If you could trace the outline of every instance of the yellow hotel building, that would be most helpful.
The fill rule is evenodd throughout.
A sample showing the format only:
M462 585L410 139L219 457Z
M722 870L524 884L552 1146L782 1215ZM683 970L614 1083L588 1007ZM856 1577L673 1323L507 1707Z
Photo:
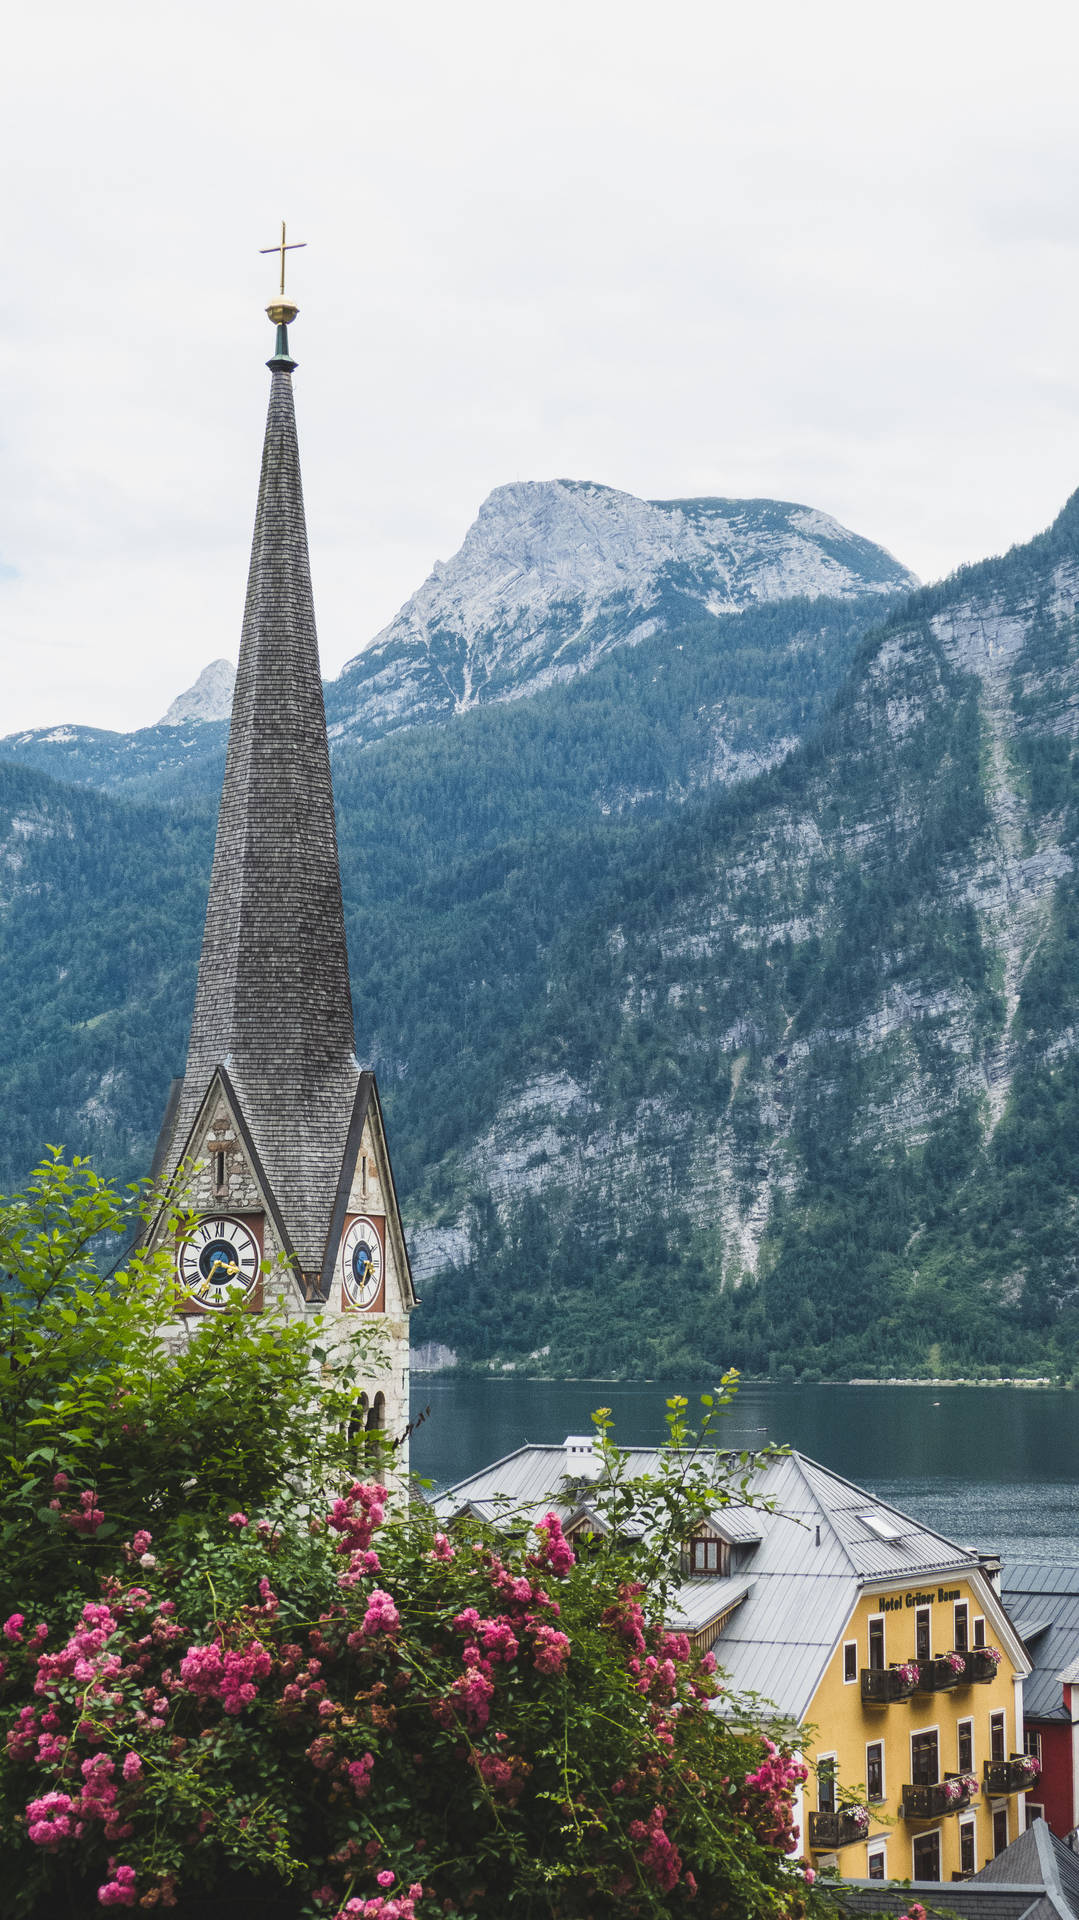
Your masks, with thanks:
M794 1450L759 1467L751 1482L752 1506L721 1504L684 1544L684 1577L669 1623L688 1632L699 1650L712 1647L733 1691L762 1695L805 1732L802 1751L811 1771L798 1812L802 1849L818 1866L835 1865L845 1879L949 1880L982 1867L1023 1831L1030 1767L1024 1756L1022 1686L1031 1664L998 1596L996 1557L958 1545ZM585 1484L601 1470L589 1437L569 1436L563 1446L525 1446L452 1487L436 1503L445 1522L467 1512L500 1526L520 1527L555 1505L571 1537L598 1527ZM631 1474L655 1472L660 1458L654 1449L627 1448Z

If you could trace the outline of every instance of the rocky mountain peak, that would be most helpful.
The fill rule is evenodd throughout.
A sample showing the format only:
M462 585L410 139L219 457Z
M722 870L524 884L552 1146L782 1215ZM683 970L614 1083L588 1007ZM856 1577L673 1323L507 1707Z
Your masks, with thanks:
M916 578L884 551L815 509L788 502L724 499L646 500L601 484L563 479L502 485L488 496L454 557L440 563L371 645L347 664L331 698L331 732L363 738L493 701L519 698L588 670L611 646L638 641L678 618L735 613L753 604L796 597L890 595L916 587Z
M216 721L230 718L236 671L234 664L222 657L210 663L201 671L193 685L175 699L157 724L161 726L182 726L194 721Z

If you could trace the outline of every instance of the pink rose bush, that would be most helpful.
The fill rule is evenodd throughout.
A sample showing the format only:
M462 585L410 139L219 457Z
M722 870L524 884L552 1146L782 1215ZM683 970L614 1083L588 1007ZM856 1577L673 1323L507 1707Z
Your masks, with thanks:
M28 1630L26 1610L12 1612L0 1628L7 1664L0 1686L0 1917L90 1916L109 1907L217 1916L220 1884L258 1886L267 1920L448 1920L473 1914L654 1916L725 1911L760 1920L827 1910L795 1856L794 1797L806 1771L777 1737L744 1732L713 1710L722 1690L713 1661L658 1621L647 1589L616 1555L579 1562L552 1511L515 1547L476 1530L449 1538L424 1517L391 1508L380 1484L352 1481L320 1516L262 1525L239 1511L172 1539L136 1529L102 1568L98 1598L59 1595L50 1617ZM66 1488L69 1515L99 1510Z

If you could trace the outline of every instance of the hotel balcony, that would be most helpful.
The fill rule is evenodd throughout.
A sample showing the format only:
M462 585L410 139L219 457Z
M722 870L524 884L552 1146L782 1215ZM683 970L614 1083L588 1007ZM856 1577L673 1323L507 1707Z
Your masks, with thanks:
M966 1666L958 1684L963 1686L971 1684L986 1684L992 1682L996 1675L999 1664L984 1647L966 1650L965 1657Z
M946 1775L943 1781L929 1785L904 1785L902 1799L902 1816L908 1820L927 1820L961 1812L970 1807L978 1784L968 1776Z
M864 1806L848 1806L829 1811L809 1812L809 1851L831 1851L865 1839L870 1823L869 1810Z
M884 1668L861 1669L861 1702L867 1706L883 1706L911 1698L918 1686L918 1677L912 1677L913 1662L905 1669L895 1665Z
M950 1656L939 1656L918 1660L919 1676L917 1691L923 1693L954 1690L965 1683L965 1656L954 1655Z
M1000 1796L1024 1791L1032 1787L1040 1772L1038 1761L1030 1756L1013 1754L1008 1760L1001 1760L984 1763L983 1788L986 1795Z

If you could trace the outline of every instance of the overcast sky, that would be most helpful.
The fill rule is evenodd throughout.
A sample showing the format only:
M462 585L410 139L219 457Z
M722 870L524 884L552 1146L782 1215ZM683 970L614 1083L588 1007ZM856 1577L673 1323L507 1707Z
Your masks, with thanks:
M291 256L297 398L323 669L334 674L460 542L484 495L504 481L565 475L648 495L769 495L822 507L929 579L1028 537L1050 521L1079 480L1079 11L1073 1L717 0L436 0L192 0L167 8L136 0L53 0L8 11L0 94L3 404L0 408L0 732L68 721L123 728L151 724L212 657L236 654L267 392L274 262L258 257L285 219L306 250Z

